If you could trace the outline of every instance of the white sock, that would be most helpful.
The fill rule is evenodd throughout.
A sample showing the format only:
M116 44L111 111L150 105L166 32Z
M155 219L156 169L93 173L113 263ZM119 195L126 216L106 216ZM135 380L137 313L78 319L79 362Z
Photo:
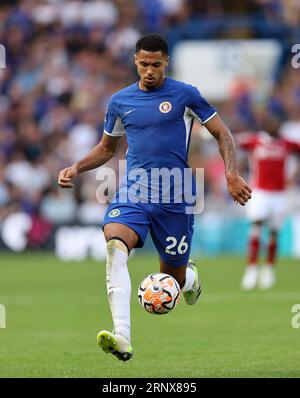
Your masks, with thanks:
M191 290L194 282L195 280L195 273L192 268L188 267L186 269L186 278L185 283L182 289L181 288L182 292L186 292Z
M128 251L126 245L121 241L117 239L110 239L107 244L107 252L106 275L108 298L112 315L114 327L114 333L122 335L130 342L130 307L131 283L127 265L128 255Z

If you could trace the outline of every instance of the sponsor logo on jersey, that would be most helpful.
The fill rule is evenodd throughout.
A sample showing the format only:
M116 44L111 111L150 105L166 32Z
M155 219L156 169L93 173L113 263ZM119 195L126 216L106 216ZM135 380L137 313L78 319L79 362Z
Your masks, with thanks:
M114 209L109 212L109 217L116 217L120 215L120 210L118 209Z
M170 102L164 101L166 102L162 102L159 106L159 108L160 112L165 113L166 113L170 112L172 108L172 104Z

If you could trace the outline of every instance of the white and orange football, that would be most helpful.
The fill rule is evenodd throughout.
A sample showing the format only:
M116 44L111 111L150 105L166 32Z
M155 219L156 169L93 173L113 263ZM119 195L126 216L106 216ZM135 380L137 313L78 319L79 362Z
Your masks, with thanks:
M178 302L179 304L181 290L177 281L171 276L167 274L161 273L153 273L146 277L141 283L138 290L138 297L140 305L148 312L154 314L164 314L168 313L177 306Z

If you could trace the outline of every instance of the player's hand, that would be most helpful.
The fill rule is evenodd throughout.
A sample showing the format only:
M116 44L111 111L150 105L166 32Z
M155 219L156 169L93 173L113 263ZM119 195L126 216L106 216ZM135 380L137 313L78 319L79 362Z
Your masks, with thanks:
M76 164L73 165L64 169L60 171L58 178L58 185L62 188L73 188L74 186L73 182L72 184L71 181L72 179L78 175L77 167Z
M251 200L251 194L252 190L251 189L242 177L241 177L237 174L230 174L226 176L227 180L227 185L229 194L231 195L235 202L241 204L243 207L250 198Z

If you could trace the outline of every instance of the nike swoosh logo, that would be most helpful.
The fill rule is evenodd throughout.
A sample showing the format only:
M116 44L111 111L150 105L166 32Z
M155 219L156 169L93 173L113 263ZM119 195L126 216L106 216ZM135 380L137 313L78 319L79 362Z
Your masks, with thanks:
M128 115L129 114L135 110L135 109L136 108L132 109L124 113L124 115Z

